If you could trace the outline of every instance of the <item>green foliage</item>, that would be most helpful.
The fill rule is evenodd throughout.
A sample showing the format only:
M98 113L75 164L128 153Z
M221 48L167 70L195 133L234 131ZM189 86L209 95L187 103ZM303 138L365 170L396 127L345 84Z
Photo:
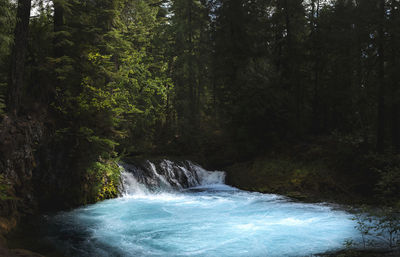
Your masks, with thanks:
M336 176L327 163L324 163L319 160L314 159L309 161L300 160L299 156L292 152L288 157L282 154L266 156L262 158L260 157L250 162L244 163L227 168L228 173L227 182L242 189L251 190L268 193L276 193L285 195L296 199L313 201L316 199L333 199L336 201L341 201L345 198L348 198L348 192L343 192L346 185L336 186Z
M117 150L121 152L132 144L142 151L149 150L145 147L153 142L155 124L163 121L167 87L172 87L170 78L166 77L164 60L158 56L152 45L161 22L157 17L158 6L151 7L146 1L113 1L108 3L96 1L86 4L74 2L64 7L64 24L57 33L56 38L63 48L58 50L64 55L49 59L49 67L57 67L53 72L56 83L56 100L51 104L63 119L59 124L58 133L59 140L78 140L77 149L79 155L84 154L86 159L72 157L80 160L75 168L78 176L89 175L89 185L93 188L96 201L117 195L118 170L114 163L109 164L117 154Z
M134 155L158 152L199 155L207 158L224 159L224 163L246 160L289 142L288 146L320 136L336 141L335 154L329 153L330 166L350 172L365 172L371 186L379 180L378 189L385 195L397 196L399 168L388 160L381 165L369 155L376 142L383 142L388 152L399 153L400 147L399 47L399 2L386 0L384 17L374 1L312 1L290 0L281 1L207 0L137 1L117 0L70 1L56 0L51 2L41 1L37 2L37 15L30 18L30 29L23 92L24 113L47 111L50 142L64 145L62 160L69 165L72 185L81 190L80 179L91 173L99 185L109 185L106 169L110 169L108 162L124 151ZM291 165L290 158L261 165L258 174L284 178L293 191L308 187L319 188L322 181L314 182L319 163ZM4 113L7 77L15 16L15 4L7 0L0 0L0 115ZM316 156L324 156L323 150L314 148ZM282 183L278 181L273 190L278 191ZM378 136L376 131L383 126L383 133ZM344 181L351 176L340 174ZM353 169L356 164L362 168Z
M13 30L12 30L14 23L14 15L13 4L8 0L1 0L0 3L0 53L1 61L4 61L4 57L9 53L13 38L12 35Z
M395 248L400 247L400 220L398 211L390 207L385 209L379 214L378 218L378 222L374 228L377 237L382 239L385 244L390 248Z
M7 200L14 199L14 197L10 196L11 185L8 182L1 173L0 175L0 200L5 201L3 200Z
M168 31L169 37L166 37L169 57L169 67L174 86L173 94L170 97L173 104L173 112L169 118L170 125L173 130L175 139L179 140L181 144L179 150L186 153L190 153L199 148L203 137L205 120L209 119L212 114L212 96L211 86L212 72L210 71L212 59L212 43L210 39L210 28L212 23L210 16L210 3L206 1L190 0L173 0L171 4L169 11L174 14L170 16Z
M44 160L41 169L50 169L40 173L44 181L51 178L46 173L53 173L53 167L57 167L57 176L64 177L65 187L59 190L60 197L68 199L72 205L96 201L117 195L118 178L119 172L114 160L117 155L127 150L133 152L149 152L155 149L158 126L163 127L166 121L166 115L168 96L174 88L168 70L164 37L167 21L159 2L142 0L136 1L115 0L111 1L70 1L58 0L51 2L39 1L36 5L36 15L30 19L28 49L26 59L26 84L23 89L24 114L45 110L49 123L48 147L59 153L53 160ZM9 46L12 41L13 20L6 15L14 12L13 5L6 0L1 0L0 7L0 37L6 36L9 40L0 42L0 115L5 105L8 59L10 55ZM49 194L48 190L43 189L44 194Z
M7 79L9 67L8 66L9 56L11 52L11 48L13 37L13 29L15 21L14 13L15 15L14 5L8 0L1 0L0 3L0 116L4 114L6 105L7 83Z
M4 115L4 111L6 106L6 87L7 89L6 85L8 84L4 83L0 83L0 117L3 113Z
M213 94L215 98L215 113L219 114L216 123L227 133L232 140L230 148L234 148L240 155L251 156L269 147L274 148L281 140L288 141L308 140L310 136L329 135L333 132L352 139L359 144L372 150L377 141L383 141L376 133L378 127L385 127L384 134L386 147L391 150L389 144L399 150L398 122L399 116L398 77L392 70L399 65L398 61L399 51L394 45L398 44L399 36L398 26L394 25L399 20L399 4L395 1L386 1L385 23L381 24L379 10L375 1L256 1L214 1L212 29L210 33L214 39L212 60ZM379 99L384 99L385 111L385 122L376 122L381 116L378 112L378 85L383 83L386 88ZM385 46L384 68L385 78L381 78L377 63L381 56L376 55L381 40ZM382 40L377 33L382 28L386 33Z
M393 167L389 167L384 170L379 170L380 175L380 179L377 185L377 189L380 195L384 198L388 200L392 199L396 199L399 200L400 192L400 168L397 166ZM397 202L398 205L400 202Z
M367 246L371 246L375 243L374 242L370 237L372 232L374 228L374 226L372 223L372 218L370 217L365 217L365 215L361 213L354 215L353 221L354 219L357 223L358 224L354 227L361 233L362 241L362 245L365 250ZM353 244L352 246L356 245L355 244L353 240Z
M91 202L104 200L107 199L117 197L119 193L118 188L120 181L120 169L115 160L108 161L101 161L93 163L91 165L86 172L87 176L86 177L87 183L89 184L89 188L91 188L91 192L89 192L89 199L91 199Z
M60 104L56 107L63 112L73 116L72 120L81 120L96 134L116 139L122 139L128 134L138 130L141 132L151 130L157 120L162 119L162 109L165 104L166 96L166 87L172 83L162 72L153 66L159 65L163 67L162 60L155 62L149 48L154 36L155 30L159 23L156 18L157 8L152 8L144 1L138 1L134 3L128 2L116 2L110 20L112 27L107 27L104 31L86 33L89 35L94 33L102 39L93 45L90 38L86 39L92 44L86 51L86 59L82 65L83 70L77 71L73 70L71 75L67 73L63 78L74 77L76 72L81 72L80 84L75 85L68 79L61 84L69 85L67 89L60 88ZM80 47L82 42L73 42L72 48ZM100 119L101 129L96 125L100 125L95 119ZM72 61L76 63L75 56L71 56ZM152 136L150 132L143 136ZM82 12L82 17L88 14ZM78 27L79 30L87 28ZM98 26L95 22L92 26ZM77 41L74 36L72 40Z
M359 230L362 236L362 245L364 249L368 247L381 246L382 244L386 247L392 249L400 247L400 222L398 209L395 209L391 207L385 207L377 209L371 209L364 207L360 213L355 214L353 219L357 221L356 229Z

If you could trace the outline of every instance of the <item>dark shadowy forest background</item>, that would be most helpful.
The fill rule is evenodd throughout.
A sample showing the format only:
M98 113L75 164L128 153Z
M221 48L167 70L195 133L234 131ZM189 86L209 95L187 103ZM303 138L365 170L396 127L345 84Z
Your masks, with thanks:
M308 199L340 197L342 201L352 199L395 206L400 199L400 2L395 0L307 0L228 0L90 0L17 1L0 0L0 203L3 217L39 209L65 208L116 196L119 179L118 161L123 157L170 156L189 157L211 168L227 169L230 183L243 188L265 192L275 192Z

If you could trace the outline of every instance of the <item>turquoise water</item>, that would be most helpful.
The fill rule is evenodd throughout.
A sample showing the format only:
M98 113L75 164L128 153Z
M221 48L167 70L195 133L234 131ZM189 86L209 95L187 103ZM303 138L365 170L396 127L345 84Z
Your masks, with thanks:
M355 222L351 220L351 215L345 212L323 204L309 204L294 202L280 196L242 191L223 184L223 177L214 172L201 175L197 186L183 189L153 191L147 190L148 186L140 183L132 174L125 174L125 195L117 199L109 200L67 212L61 213L50 219L53 231L48 237L67 255L74 256L212 256L218 257L229 256L306 256L342 248L345 240L358 237L358 233L354 228Z

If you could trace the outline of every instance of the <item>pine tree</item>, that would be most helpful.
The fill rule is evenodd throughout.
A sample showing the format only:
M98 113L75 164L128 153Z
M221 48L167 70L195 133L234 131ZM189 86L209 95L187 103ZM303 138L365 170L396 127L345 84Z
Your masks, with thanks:
M13 37L12 29L14 26L14 9L12 4L7 0L1 0L0 3L0 78L0 115L4 113L6 106L7 79L8 75L9 65L9 59Z
M27 47L29 28L29 22L31 6L31 0L19 0L18 3L16 18L16 25L14 35L14 43L12 52L10 74L9 90L9 94L7 106L11 114L15 116L19 113L18 112L21 107L21 100L23 92L24 85L25 71L25 61Z

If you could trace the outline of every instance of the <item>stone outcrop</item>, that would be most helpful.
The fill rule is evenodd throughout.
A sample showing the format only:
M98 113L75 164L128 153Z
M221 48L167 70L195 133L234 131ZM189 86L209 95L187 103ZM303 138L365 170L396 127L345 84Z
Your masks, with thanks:
M37 207L37 202L34 196L33 178L33 174L36 164L35 152L41 141L44 134L44 125L39 119L35 119L29 116L18 118L13 118L6 116L2 116L0 123L0 256L17 257L41 257L41 255L22 249L8 249L4 235L8 233L16 227L19 218L23 215L33 213Z
M20 213L29 213L36 208L36 202L34 198L32 178L33 178L33 171L36 165L35 152L44 134L44 124L37 119L34 119L29 116L21 118L14 119L7 116L4 116L0 124L0 176L2 176L3 191L0 200L0 216L5 217L12 217Z

